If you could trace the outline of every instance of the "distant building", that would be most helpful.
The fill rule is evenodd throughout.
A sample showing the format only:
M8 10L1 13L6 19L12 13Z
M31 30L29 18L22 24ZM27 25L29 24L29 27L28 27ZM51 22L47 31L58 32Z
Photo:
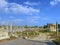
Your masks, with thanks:
M9 30L7 30L2 27L1 29L0 27L0 40L9 38L8 31Z
M49 32L50 31L56 31L56 24L47 24Z
M56 31L56 24L49 24L45 25L45 28L49 31ZM58 30L60 30L60 24L58 24Z

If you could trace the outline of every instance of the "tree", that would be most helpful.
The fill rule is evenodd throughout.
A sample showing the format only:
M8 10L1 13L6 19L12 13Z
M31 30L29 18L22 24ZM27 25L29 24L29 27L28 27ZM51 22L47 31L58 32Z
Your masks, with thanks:
M26 26L25 24L24 28L28 28L27 24Z

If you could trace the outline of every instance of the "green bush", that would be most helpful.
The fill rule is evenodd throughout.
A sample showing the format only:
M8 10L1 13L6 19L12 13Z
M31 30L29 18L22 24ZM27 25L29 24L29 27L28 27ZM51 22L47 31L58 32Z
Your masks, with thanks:
M17 38L14 36L10 36L10 38Z
M36 36L39 35L39 32L34 30L26 30L22 32L22 37L27 37L31 38Z
M55 40L56 42L60 42L60 38L56 38Z
M49 31L46 30L39 30L39 32L45 33Z
M46 30L26 30L22 32L16 32L18 36L23 38L28 37L29 38L33 38L39 35L41 31L43 33L48 31Z

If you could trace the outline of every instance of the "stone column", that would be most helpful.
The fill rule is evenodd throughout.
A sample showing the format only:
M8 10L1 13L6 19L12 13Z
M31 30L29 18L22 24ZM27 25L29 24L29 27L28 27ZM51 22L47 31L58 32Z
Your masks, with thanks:
M58 35L58 23L56 21L56 35Z

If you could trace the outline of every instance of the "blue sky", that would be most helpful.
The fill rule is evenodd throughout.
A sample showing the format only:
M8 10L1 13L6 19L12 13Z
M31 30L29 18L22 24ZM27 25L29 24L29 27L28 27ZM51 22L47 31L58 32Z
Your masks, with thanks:
M60 0L0 0L0 24L3 25L4 24L5 26L8 22L9 25L11 21L13 24L14 25L22 25L20 26L25 25L33 26L37 25L38 26L43 25L49 23L55 23L57 20L59 24L60 22Z

